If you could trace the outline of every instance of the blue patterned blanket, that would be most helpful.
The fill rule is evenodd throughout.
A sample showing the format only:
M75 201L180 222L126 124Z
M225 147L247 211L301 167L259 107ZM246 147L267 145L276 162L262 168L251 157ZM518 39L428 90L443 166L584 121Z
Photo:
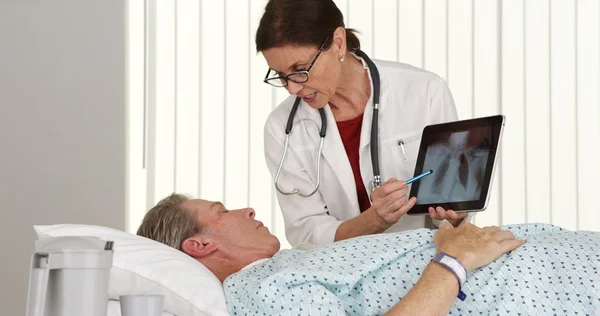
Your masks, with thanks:
M236 273L225 280L224 285L228 308L231 315L380 315L397 303L418 280L423 270L435 254L434 230L420 229L402 233L371 235L338 242L327 247L310 250L283 250L276 254L273 258ZM571 232L555 226L539 224L527 224L501 227L511 230L517 238L527 240L526 244L516 250L504 255L489 265L471 272L463 288L467 296L465 301L456 300L448 314L457 315L600 315L600 232Z

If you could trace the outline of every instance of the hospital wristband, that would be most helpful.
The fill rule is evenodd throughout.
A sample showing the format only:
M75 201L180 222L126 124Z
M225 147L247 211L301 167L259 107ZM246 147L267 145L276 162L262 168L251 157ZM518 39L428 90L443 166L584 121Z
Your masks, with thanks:
M466 299L466 294L462 290L462 286L466 280L467 274L466 268L464 266L458 259L444 252L440 252L431 260L443 266L448 269L454 274L458 281L459 287L458 298L463 301Z

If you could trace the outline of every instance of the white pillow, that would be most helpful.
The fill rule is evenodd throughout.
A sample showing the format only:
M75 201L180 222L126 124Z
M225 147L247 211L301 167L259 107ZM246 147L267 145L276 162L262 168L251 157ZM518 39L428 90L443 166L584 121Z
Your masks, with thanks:
M39 238L65 236L91 236L114 241L113 265L110 273L109 298L118 300L120 295L158 294L165 296L163 310L176 315L213 316L228 315L222 285L215 275L197 261L180 251L158 242L146 238L110 228L98 226L65 224L59 225L33 226Z

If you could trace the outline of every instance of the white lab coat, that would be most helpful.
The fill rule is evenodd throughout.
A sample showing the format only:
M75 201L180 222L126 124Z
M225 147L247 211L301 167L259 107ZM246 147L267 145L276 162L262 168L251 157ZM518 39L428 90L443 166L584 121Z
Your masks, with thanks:
M452 96L445 81L433 73L405 64L383 61L374 61L378 68L381 80L379 120L379 160L382 183L393 177L404 180L413 177L423 128L427 125L457 120L457 113ZM360 212L353 173L330 107L326 105L327 132L322 155L321 182L319 189L315 194L307 198L296 195L283 195L277 192L278 201L284 217L286 236L292 246L301 243L325 245L333 242L337 228L342 222L358 216ZM319 147L319 130L321 123L318 111L302 101L295 116L287 154L278 183L281 190L290 191L297 187L304 193L312 192L317 182L317 155ZM269 171L274 179L284 148L286 124L296 96L292 95L275 108L269 116L264 129L264 144L266 161ZM372 97L370 97L364 113L360 140L359 161L362 178L368 193L373 176L370 148L370 132L373 112ZM394 232L425 227L425 215L405 215L385 232ZM398 142L403 140L406 156L405 160ZM363 61L364 69L369 69Z

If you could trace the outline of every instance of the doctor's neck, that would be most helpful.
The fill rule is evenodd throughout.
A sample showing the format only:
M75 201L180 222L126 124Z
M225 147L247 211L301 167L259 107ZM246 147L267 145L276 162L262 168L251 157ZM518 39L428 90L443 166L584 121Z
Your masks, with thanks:
M344 60L341 64L341 72L336 92L329 101L329 104L336 121L346 121L357 117L363 114L367 103L371 96L371 85L367 70L363 66L362 61L350 53L346 53Z

